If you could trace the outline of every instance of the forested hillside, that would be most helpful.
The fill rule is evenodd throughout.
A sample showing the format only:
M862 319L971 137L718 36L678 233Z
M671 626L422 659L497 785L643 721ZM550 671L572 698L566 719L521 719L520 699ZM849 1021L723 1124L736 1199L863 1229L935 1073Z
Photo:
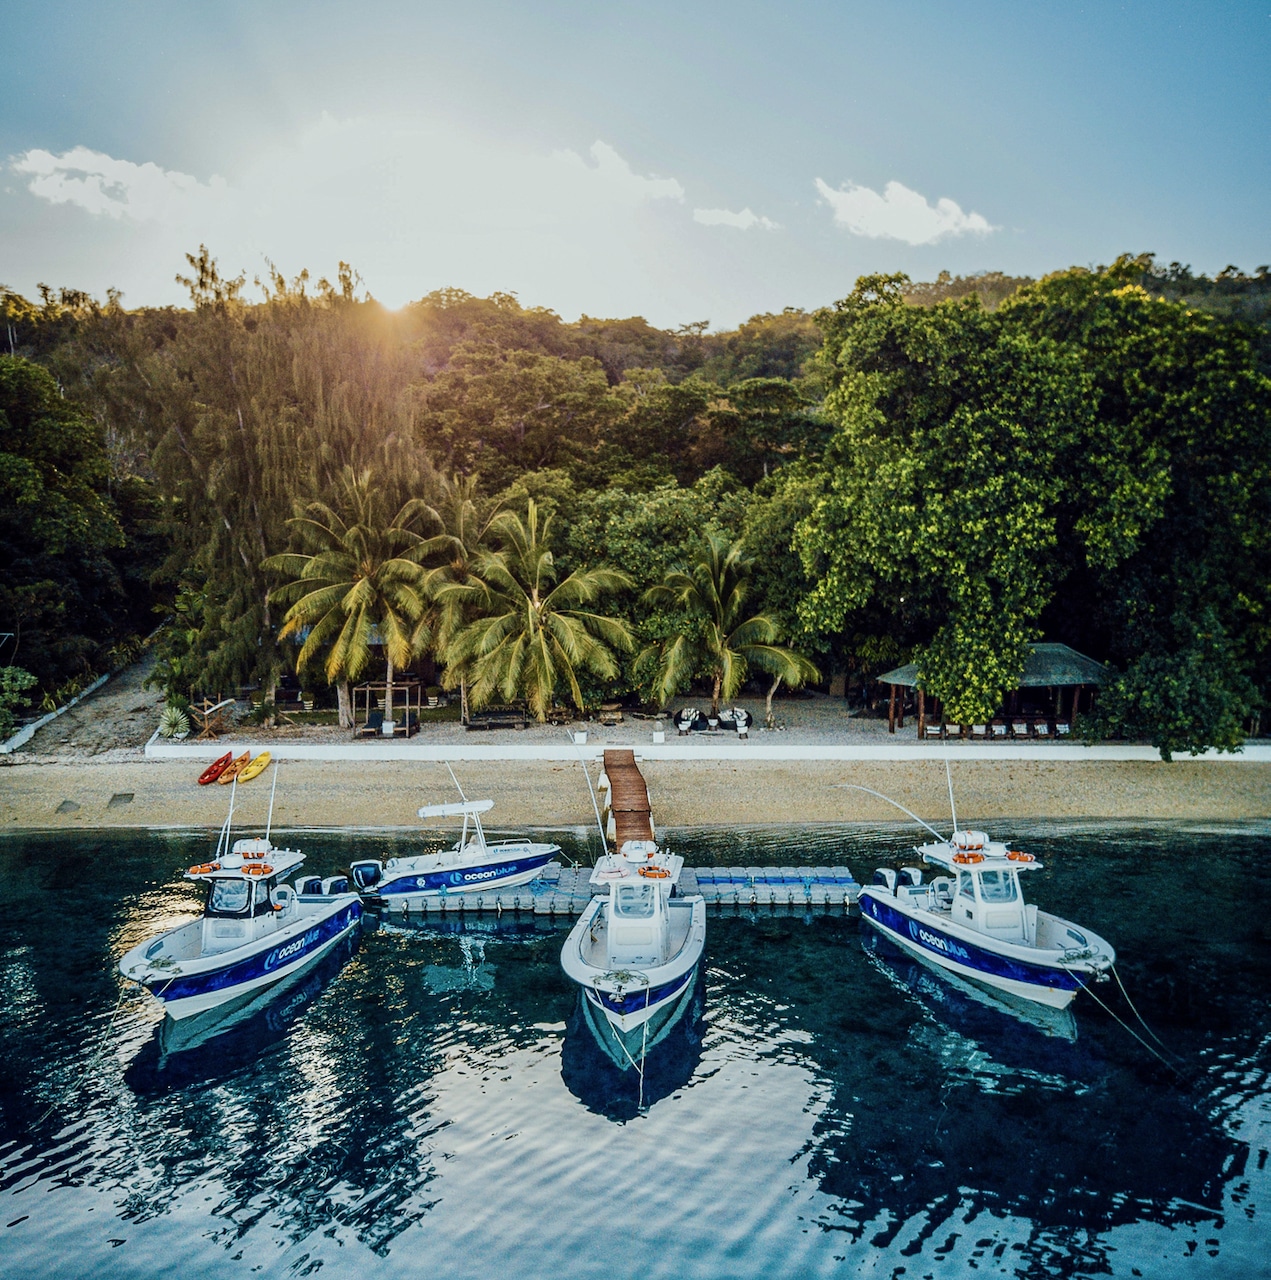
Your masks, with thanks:
M1018 673L1029 640L1058 639L1113 665L1120 677L1103 701L1101 731L1145 734L1168 751L1237 745L1271 684L1271 383L1267 382L1271 280L1230 270L1213 281L1142 257L1030 281L996 274L915 284L900 276L863 278L849 297L813 315L788 308L720 334L703 322L664 332L639 319L565 321L508 296L441 291L392 313L362 293L348 267L335 280L226 278L205 249L189 259L190 307L133 310L67 290L32 301L4 293L6 357L0 357L0 632L12 632L0 662L36 675L43 694L107 666L118 649L161 622L161 673L173 697L273 685L299 661L306 685L333 686L420 660L477 701L558 699L589 702L630 693L655 701L696 679L726 696L745 679L794 683L916 659L926 688L966 720L990 716Z

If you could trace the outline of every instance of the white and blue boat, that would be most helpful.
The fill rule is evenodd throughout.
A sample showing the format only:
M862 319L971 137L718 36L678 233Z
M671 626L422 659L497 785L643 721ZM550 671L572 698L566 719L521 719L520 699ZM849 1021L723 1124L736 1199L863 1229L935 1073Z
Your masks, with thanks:
M590 883L609 892L592 899L569 934L562 950L561 964L568 978L579 984L594 1013L601 1015L625 1056L639 1061L688 1000L704 948L706 924L705 902L701 896L675 897L674 889L684 863L681 857L659 851L652 841L628 841L618 854L604 855L593 870Z
M1016 997L1064 1010L1079 991L1092 982L1105 981L1116 960L1114 947L1090 930L1024 902L1020 874L1042 868L1032 854L1014 850L977 830L957 830L950 836L915 848L922 861L944 873L924 883L920 867L879 868L872 884L861 889L859 906L864 919L882 934L907 951L947 971Z
M184 1019L253 994L289 978L321 958L359 927L363 905L345 877L300 876L292 886L282 881L301 867L305 857L296 850L275 848L267 838L235 840L231 850L210 863L192 866L184 877L208 886L203 916L132 948L118 964L124 976L143 985L161 1002L171 1019ZM228 844L228 822L221 841Z
M457 842L447 850L387 860L363 860L352 863L350 871L354 884L372 906L391 911L422 911L427 900L454 893L497 892L531 881L562 851L557 844L531 841L525 838L488 842L479 816L492 808L493 800L466 801L424 806L417 811L421 818L462 817L464 826Z

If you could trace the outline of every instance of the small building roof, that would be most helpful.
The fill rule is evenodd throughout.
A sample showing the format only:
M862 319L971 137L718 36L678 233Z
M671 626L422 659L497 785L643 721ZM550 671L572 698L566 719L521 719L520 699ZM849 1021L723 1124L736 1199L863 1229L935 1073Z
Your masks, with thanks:
M1016 687L1058 687L1080 685L1103 685L1107 679L1107 667L1061 643L1036 643L1031 645L1021 676ZM918 665L911 662L879 676L879 682L915 688L918 683Z

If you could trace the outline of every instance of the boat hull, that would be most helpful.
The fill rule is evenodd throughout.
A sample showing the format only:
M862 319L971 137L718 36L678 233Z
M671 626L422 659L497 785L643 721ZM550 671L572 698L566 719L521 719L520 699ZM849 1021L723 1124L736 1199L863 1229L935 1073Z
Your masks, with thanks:
M705 929L705 903L701 897L674 899L674 910L691 910L692 916L685 940L680 949L664 964L633 969L606 969L588 963L583 954L583 944L597 912L603 909L606 899L594 898L571 931L562 950L562 966L567 976L581 986L589 1003L620 1034L654 1034L653 1020L669 1018L680 998L691 988L704 947ZM646 1023L651 1023L649 1033L643 1031Z
M598 1044L619 1070L637 1069L645 1056L659 1045L678 1022L693 999L698 975L698 966L694 966L673 994L659 999L648 1018L632 1026L630 1030L622 1030L612 1017L610 1010L594 991L584 988L582 993L584 1018Z
M163 1003L166 1014L178 1021L270 987L326 955L332 948L358 928L362 913L361 901L354 895L344 895L330 904L330 909L309 914L294 926L251 945L224 952L213 964L202 958L189 963L176 962L163 966L152 965L145 953L156 946L153 942L134 949L120 961L121 973L141 983Z
M1087 966L1028 960L984 945L988 938L978 942L947 928L932 913L909 908L870 887L862 891L859 904L863 919L903 949L953 973L986 984L1008 994L1058 1009L1066 1009L1092 972Z
M524 852L508 853L465 865L461 863L425 870L386 871L380 881L369 891L368 902L390 911L410 911L422 909L425 902L456 893L495 892L527 883L535 878L561 851L556 845L528 846Z

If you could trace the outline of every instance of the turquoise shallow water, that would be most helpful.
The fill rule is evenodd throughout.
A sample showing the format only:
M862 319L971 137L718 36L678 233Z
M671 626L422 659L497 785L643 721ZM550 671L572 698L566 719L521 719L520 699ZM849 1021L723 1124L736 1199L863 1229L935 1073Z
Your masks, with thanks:
M171 1053L153 1002L123 990L114 959L195 905L176 873L205 854L206 837L150 833L7 837L0 841L0 1264L4 1276L200 1276L643 1277L1067 1275L1271 1276L1271 1007L1271 828L1082 827L1036 824L1006 830L1047 862L1029 881L1032 897L1111 939L1130 995L1180 1064L1168 1070L1088 998L1075 1004L1075 1041L999 1011L868 938L854 917L757 912L711 915L703 980L684 1017L650 1055L643 1090L596 1043L557 964L566 922L503 919L468 928L380 928L205 1045ZM846 862L863 880L914 842L902 826L675 834L671 844L693 863ZM330 873L355 854L409 847L407 836L295 833L313 871ZM586 832L556 835L574 853L586 849ZM1122 1015L1126 1005L1106 986L1099 993Z

